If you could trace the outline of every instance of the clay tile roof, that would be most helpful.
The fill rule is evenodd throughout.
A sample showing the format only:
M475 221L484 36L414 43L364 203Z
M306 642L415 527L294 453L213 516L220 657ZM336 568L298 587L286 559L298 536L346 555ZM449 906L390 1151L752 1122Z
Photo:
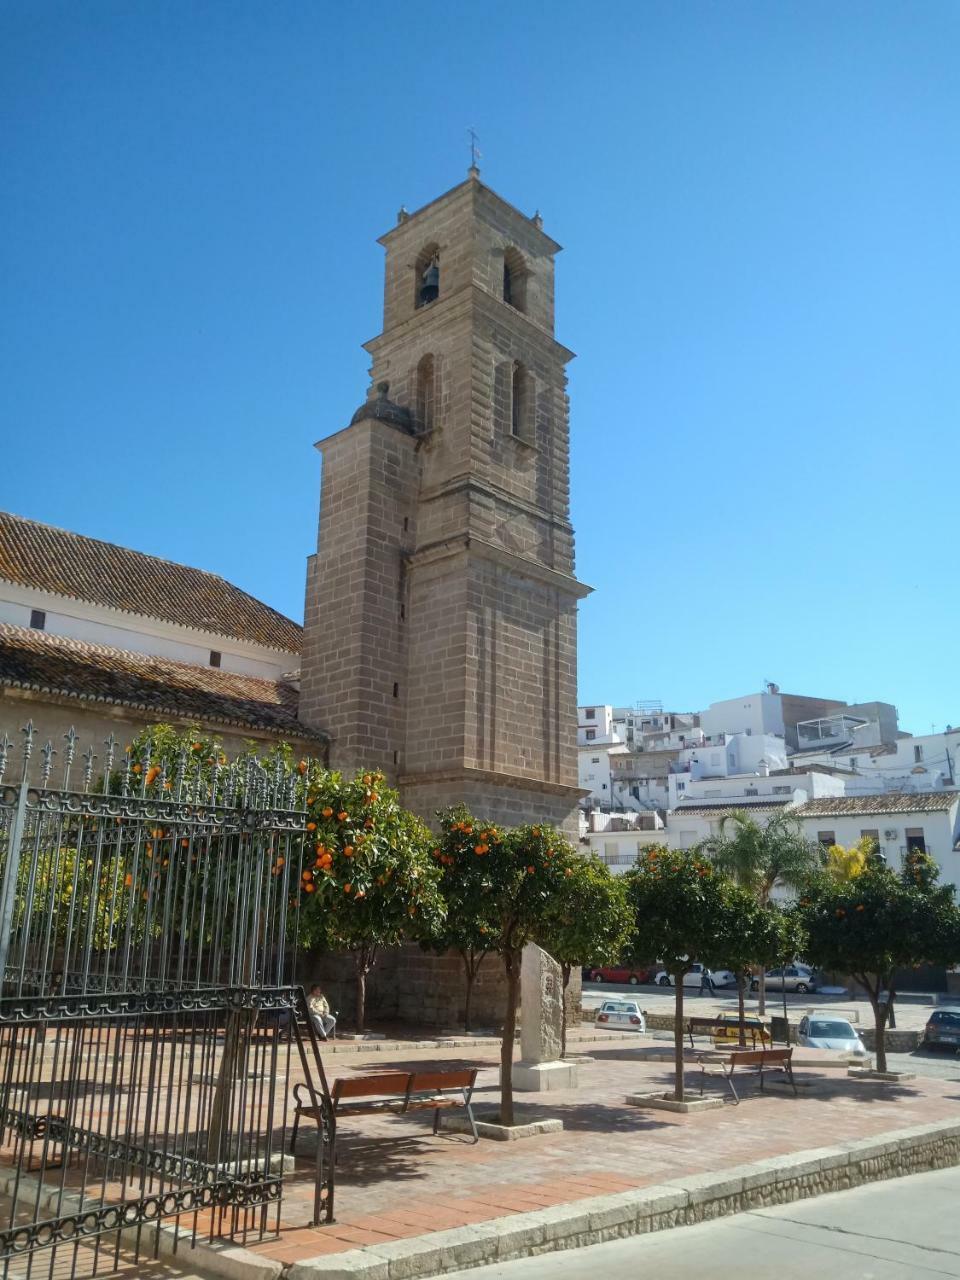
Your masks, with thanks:
M800 817L859 816L947 811L957 802L960 792L952 790L939 792L915 793L887 793L815 798L792 810L793 815Z
M0 511L0 579L126 612L298 654L302 643L302 628L295 622L216 575Z
M0 622L0 684L92 702L117 704L141 709L159 717L170 715L204 722L259 729L286 736L323 737L306 729L297 719L298 691L286 682L248 676L83 642Z
M729 800L715 803L706 803L692 802L688 804L680 804L673 810L673 814L716 819L742 810L752 814L769 815L780 811L791 802L789 797L784 797L782 801L765 797L761 803L751 803L750 798L732 803Z

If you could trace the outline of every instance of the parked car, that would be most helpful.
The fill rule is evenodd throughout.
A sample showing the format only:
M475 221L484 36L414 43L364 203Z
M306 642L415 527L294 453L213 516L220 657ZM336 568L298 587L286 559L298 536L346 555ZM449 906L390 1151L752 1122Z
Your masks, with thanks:
M587 968L590 982L625 983L632 985L651 982L651 975L649 969L635 968L619 965L600 965Z
M725 1023L714 1032L714 1044L719 1047L726 1047L739 1044L740 1028L738 1012L727 1012L718 1014L718 1021ZM772 1043L772 1036L764 1023L755 1015L749 1015L744 1018L745 1038L747 1047L770 1047Z
M816 972L807 967L796 964L770 969L765 975L765 983L767 990L789 991L804 993L817 990L818 982ZM751 991L759 990L759 979L755 976L751 981Z
M642 1033L646 1031L645 1016L637 1001L629 1000L605 1000L597 1011L594 1026L598 1028Z
M689 987L700 989L705 974L707 984L711 989L716 988L736 985L736 976L729 970L714 970L706 969L701 963L695 963L685 975L683 983L685 988ZM660 970L656 975L656 984L663 986L669 986L674 985L673 977L664 970Z
M798 1043L804 1047L842 1051L857 1057L868 1057L868 1052L859 1034L849 1021L829 1014L804 1016L800 1021L798 1031Z
M960 1006L948 1006L935 1009L926 1023L921 1047L931 1047L945 1045L953 1047L960 1047Z

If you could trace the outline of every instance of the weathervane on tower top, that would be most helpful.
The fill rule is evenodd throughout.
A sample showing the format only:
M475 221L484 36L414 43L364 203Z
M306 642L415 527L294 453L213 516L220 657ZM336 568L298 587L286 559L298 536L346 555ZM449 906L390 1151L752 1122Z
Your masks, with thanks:
M478 136L474 128L470 127L467 131L470 138L470 143L471 163L468 172L470 175L477 176L479 175L478 161L482 154L478 147Z

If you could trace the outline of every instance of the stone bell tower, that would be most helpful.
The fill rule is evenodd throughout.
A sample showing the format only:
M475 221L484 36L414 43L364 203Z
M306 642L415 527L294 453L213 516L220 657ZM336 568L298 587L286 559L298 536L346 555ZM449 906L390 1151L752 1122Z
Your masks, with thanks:
M300 719L331 734L333 767L381 766L401 790L405 804L431 819L435 809L462 801L491 820L571 822L578 797L576 742L576 602L590 591L574 577L573 531L569 519L569 434L565 366L572 354L554 338L554 257L560 246L543 231L540 217L526 217L484 185L473 167L467 180L399 223L380 240L386 251L383 333L365 345L372 358L372 390L347 427L319 442L323 460L318 550L308 569Z

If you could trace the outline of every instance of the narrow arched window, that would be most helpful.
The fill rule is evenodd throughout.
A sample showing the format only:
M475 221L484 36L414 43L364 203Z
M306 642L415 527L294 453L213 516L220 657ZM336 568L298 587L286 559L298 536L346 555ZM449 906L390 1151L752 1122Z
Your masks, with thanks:
M419 427L422 433L427 433L433 430L435 421L436 387L435 362L432 354L427 354L422 357L417 366L416 381L416 414Z
M521 312L526 311L526 285L528 273L523 257L518 250L512 247L504 249L503 278L503 300Z
M526 371L520 361L515 361L513 366L511 390L511 428L513 436L519 439L528 439L528 379Z
M438 299L440 288L440 257L439 248L435 243L424 247L418 256L415 265L415 307L419 308Z

